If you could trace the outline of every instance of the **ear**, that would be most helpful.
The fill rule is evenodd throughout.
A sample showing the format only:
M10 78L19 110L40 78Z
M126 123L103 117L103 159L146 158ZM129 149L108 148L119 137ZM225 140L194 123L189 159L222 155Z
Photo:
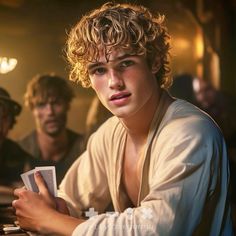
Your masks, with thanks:
M151 66L151 70L153 74L156 74L159 70L161 66L160 59L160 58L156 56L153 61Z

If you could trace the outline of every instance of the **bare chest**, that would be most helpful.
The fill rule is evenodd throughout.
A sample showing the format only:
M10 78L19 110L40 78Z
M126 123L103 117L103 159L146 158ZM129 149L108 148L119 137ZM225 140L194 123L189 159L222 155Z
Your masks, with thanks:
M141 158L139 157L139 153L134 152L133 150L128 148L125 153L125 155L123 161L123 173L122 178L123 184L125 187L126 192L133 204L134 205L136 206L138 202L138 198L140 186L141 174Z

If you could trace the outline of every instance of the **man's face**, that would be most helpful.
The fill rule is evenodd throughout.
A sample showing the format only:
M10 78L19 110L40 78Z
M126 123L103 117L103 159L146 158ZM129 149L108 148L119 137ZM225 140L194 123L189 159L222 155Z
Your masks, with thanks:
M8 112L5 108L0 105L0 147L7 136L8 134L9 129L10 131L11 123L12 121L10 116Z
M148 65L145 56L129 55L122 51L113 51L109 56L108 61L103 54L101 54L98 62L88 63L87 67L91 82L92 87L105 107L111 111L115 115L121 118L124 118L133 116L145 106L151 98L154 93L158 93L157 85L157 81L154 74L159 70L155 69L151 69Z
M211 85L204 81L200 82L199 83L199 87L197 91L195 91L195 95L197 102L203 107L201 108L207 109L211 107L216 101L216 91Z
M44 102L39 102L35 104L32 110L33 114L33 115L35 119L37 130L42 132L50 136L55 136L59 135L65 128L66 126L67 116L67 112L69 107L70 106L64 102L66 101L57 98L51 97L50 97Z

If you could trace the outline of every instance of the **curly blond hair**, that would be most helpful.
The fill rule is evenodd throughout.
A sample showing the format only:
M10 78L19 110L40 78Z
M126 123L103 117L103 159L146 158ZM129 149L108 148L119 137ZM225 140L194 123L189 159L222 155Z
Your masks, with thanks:
M112 50L119 49L128 50L129 53L133 55L145 55L150 66L153 60L157 55L160 59L161 67L156 76L162 87L167 89L172 84L172 79L170 76L170 63L169 59L170 51L170 37L164 23L164 16L159 14L152 14L146 7L128 4L118 4L109 2L101 6L101 8L95 10L83 16L79 22L70 31L67 43L66 55L71 67L70 74L70 79L81 83L83 87L90 87L91 84L86 66L88 62L98 61L99 57L99 50L103 49L107 58L111 51Z

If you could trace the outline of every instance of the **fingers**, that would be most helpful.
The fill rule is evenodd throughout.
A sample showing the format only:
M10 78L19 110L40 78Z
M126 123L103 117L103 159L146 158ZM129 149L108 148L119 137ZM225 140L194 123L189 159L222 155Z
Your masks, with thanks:
M21 212L25 205L26 204L30 203L29 202L29 200L26 195L27 195L27 194L26 190L25 192L23 192L19 194L19 198L12 201L12 205L14 212L14 213L17 217L21 216Z
M13 200L12 203L13 208L15 209L17 206L17 204L18 200Z
M21 204L19 199L17 200L13 200L12 202L12 206L14 210L14 213L17 217L19 215L19 211L21 208Z
M25 187L20 187L22 188L18 188L14 190L13 194L18 197L21 197L25 194L23 193L27 191Z
M28 190L25 189L25 187L21 187L23 188L18 188L14 190L14 195L18 197L18 199L13 200L12 203L13 208L15 208L15 209L20 207L22 202L23 202L27 203L29 200L29 194L33 193L32 192Z

